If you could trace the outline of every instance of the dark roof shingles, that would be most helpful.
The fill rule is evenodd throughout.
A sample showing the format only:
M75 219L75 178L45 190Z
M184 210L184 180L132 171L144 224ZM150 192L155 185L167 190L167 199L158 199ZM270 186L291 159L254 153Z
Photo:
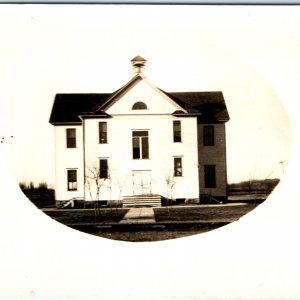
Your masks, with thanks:
M228 121L229 117L223 94L222 92L176 92L174 93L165 93L174 101L185 109L190 113L198 112L202 115L198 117L199 121L206 122L219 122Z
M112 95L116 94L119 90L113 93L91 94L57 94L54 103L49 122L52 124L65 123L82 123L78 115L99 113L99 109L101 109L107 105L107 100L113 98ZM189 113L201 113L197 120L202 123L208 123L225 122L230 120L222 92L180 92L168 93L162 90L160 90L164 93Z
M94 111L102 105L108 98L112 94L105 93L100 94L57 94L55 98L49 122L53 124L56 123L62 123L66 122L71 123L82 123L78 115L83 114L89 114Z

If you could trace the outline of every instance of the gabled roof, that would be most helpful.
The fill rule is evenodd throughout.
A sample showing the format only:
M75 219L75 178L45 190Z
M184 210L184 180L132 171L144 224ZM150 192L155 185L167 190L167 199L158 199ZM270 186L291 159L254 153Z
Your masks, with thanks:
M119 98L120 97L126 93L129 89L135 85L144 78L139 75L136 75L126 84L124 86L117 90L109 96L105 102L97 108L95 112L97 113L98 111L107 109L109 107L115 103Z
M53 106L49 122L52 124L68 123L81 124L81 120L78 115L83 115L94 114L95 110L104 103L111 94L105 93L100 94L57 94L55 97Z
M55 98L54 103L49 122L54 125L64 124L66 123L81 124L80 115L92 117L109 117L104 111L112 104L133 85L140 80L144 80L141 76L137 75L123 87L113 93L85 94L57 94ZM169 93L159 90L183 109L174 112L174 116L182 116L197 115L199 123L212 123L227 122L229 117L224 98L222 92L175 92Z
M141 81L147 82L146 83L146 84L154 89L158 92L162 94L162 95L176 106L178 106L179 105L178 109L184 109L182 106L175 101L166 93L160 89L159 89L153 85L147 80L142 75L138 74L132 78L129 82L119 89L112 94L111 95L103 105L99 107L96 111L96 113L101 110L105 111L106 110L110 107L116 102L120 99L121 96L125 94L133 87Z
M184 107L189 113L193 113L200 112L201 114L198 118L199 121L205 123L226 122L230 119L224 98L222 92L217 91L215 92L182 92L168 93L169 96L180 105Z

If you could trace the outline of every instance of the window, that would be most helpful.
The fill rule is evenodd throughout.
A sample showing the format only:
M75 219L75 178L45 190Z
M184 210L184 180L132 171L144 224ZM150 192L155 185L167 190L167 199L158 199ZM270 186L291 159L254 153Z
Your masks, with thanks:
M77 189L77 170L67 170L67 175L68 187L68 191L76 191Z
M100 164L99 177L102 178L106 178L104 179L108 178L108 160L106 159L100 159Z
M147 107L145 103L143 102L137 102L132 106L132 110L138 110L147 109Z
M182 158L180 157L175 157L174 160L174 176L182 176Z
M132 134L133 155L133 159L148 159L149 157L149 148L148 135L148 131L133 131Z
M99 143L107 143L107 122L99 122Z
M176 142L181 142L181 121L173 121L173 141Z
M210 125L208 125L203 127L203 145L206 146L214 146L214 126Z
M66 132L67 148L76 148L76 129L74 128L68 128L67 127Z
M215 165L204 165L204 172L205 188L216 188L216 176Z

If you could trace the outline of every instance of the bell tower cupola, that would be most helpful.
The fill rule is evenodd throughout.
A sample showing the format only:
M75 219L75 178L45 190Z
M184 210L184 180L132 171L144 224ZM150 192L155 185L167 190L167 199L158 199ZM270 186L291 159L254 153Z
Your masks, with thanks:
M144 71L147 60L140 56L135 56L131 61L132 66L133 70L133 76L140 75L144 77L145 77Z

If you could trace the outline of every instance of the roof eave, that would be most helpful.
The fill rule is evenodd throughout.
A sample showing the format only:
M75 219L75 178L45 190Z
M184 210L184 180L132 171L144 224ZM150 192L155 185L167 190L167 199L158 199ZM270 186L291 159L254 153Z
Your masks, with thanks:
M224 123L229 121L230 120L229 116L228 118L218 118L218 121Z
M174 113L171 115L178 117L190 117L199 116L203 115L199 112L200 113Z
M112 118L112 116L107 114L94 114L92 115L79 115L78 117L82 120L87 119L108 118Z
M55 126L59 126L70 125L68 126L77 125L82 125L82 122L71 122L67 121L65 122L61 121L63 122L51 122L49 123Z

